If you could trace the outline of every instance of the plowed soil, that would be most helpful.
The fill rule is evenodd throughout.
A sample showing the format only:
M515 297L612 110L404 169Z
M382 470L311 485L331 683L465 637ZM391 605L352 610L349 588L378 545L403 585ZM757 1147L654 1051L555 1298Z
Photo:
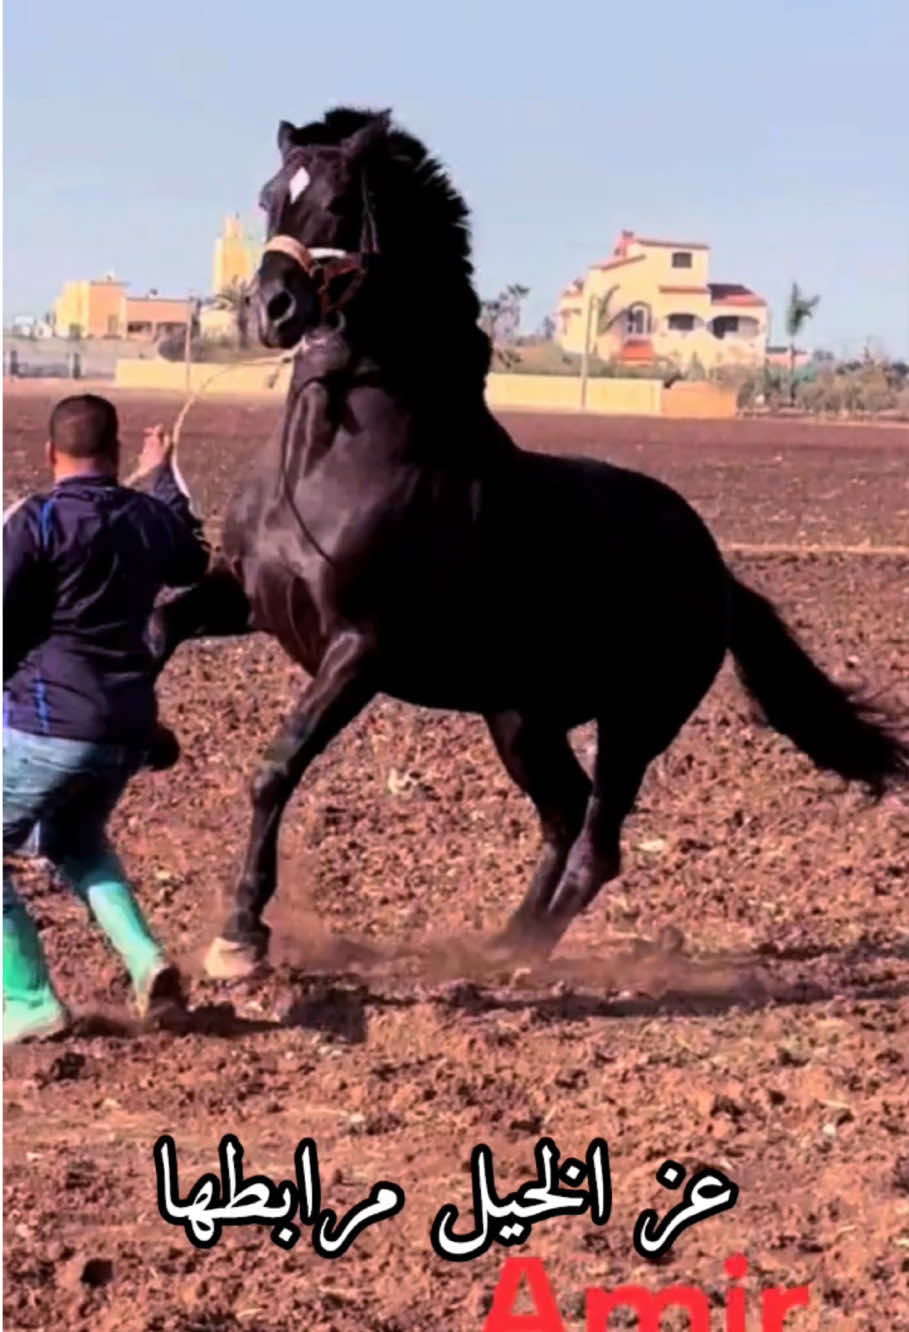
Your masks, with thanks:
M724 1326L725 1257L748 1256L749 1328L759 1327L759 1289L808 1283L811 1305L788 1315L786 1329L909 1329L909 809L901 796L873 806L755 722L729 669L668 752L652 769L624 836L625 868L543 968L502 974L484 960L483 942L518 902L536 856L535 817L496 761L482 721L379 701L312 768L284 820L279 891L272 910L276 967L265 980L229 987L202 978L200 962L246 842L248 784L260 750L306 681L270 641L259 639L183 647L161 681L162 712L180 733L184 755L173 772L135 780L111 829L155 928L193 976L188 1031L145 1031L132 1021L124 977L75 900L32 865L21 875L61 992L83 1019L72 1036L4 1054L4 1297L7 1329L95 1328L110 1332L481 1329L506 1255L542 1257L567 1328L583 1327L585 1287L692 1283L709 1293L715 1327ZM661 476L694 503L724 545L771 548L729 553L736 571L775 601L819 662L837 678L867 681L909 712L909 439L904 429L750 422L678 423L526 414L505 420L523 446L604 457ZM223 1133L241 1138L249 1171L292 1178L294 1145L306 1135L318 1141L325 1203L344 1213L384 1177L404 1186L401 1215L365 1231L337 1262L317 1257L307 1235L287 1254L259 1227L228 1227L216 1248L201 1252L157 1214L152 1145L165 1131L176 1139L182 1190L216 1162ZM532 1177L534 1143L545 1134L574 1156L597 1134L610 1144L614 1205L607 1227L565 1216L541 1222L524 1246L453 1264L432 1253L429 1228L442 1203L456 1202L470 1226L470 1148L490 1143L502 1193ZM272 402L200 402L187 419L180 462L197 500L216 526L231 488L276 417ZM668 1157L686 1166L717 1165L740 1186L736 1207L687 1229L657 1267L644 1261L631 1244L638 1212L676 1202L654 1179ZM10 391L5 402L5 502L42 481L42 436L51 401L47 388ZM144 425L175 417L178 400L118 398L129 466ZM682 951L661 947L668 926L682 932ZM582 729L575 742L586 763L593 735ZM663 1326L689 1326L678 1311Z

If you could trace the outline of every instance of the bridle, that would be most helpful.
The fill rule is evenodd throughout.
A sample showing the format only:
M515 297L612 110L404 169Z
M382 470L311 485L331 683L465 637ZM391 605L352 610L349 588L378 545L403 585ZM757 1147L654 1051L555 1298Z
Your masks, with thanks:
M360 250L353 252L327 247L308 247L292 235L282 232L276 234L265 244L263 253L273 252L282 253L295 261L316 286L322 317L327 320L350 302L360 289L367 276L371 262L379 254L376 230L365 174L361 173L363 211ZM333 294L332 287L337 279L349 275L350 279L337 296Z
M353 252L321 247L308 248L294 237L284 233L278 233L269 240L264 247L263 253L278 252L291 257L315 284L323 318L327 318L336 313L353 298L363 284L368 272L367 252ZM349 274L353 276L336 297L332 292L332 284L339 278Z
M333 317L341 329L345 322L341 308L349 303L365 281L371 264L379 254L378 237L365 173L361 173L362 213L360 250L353 252L327 247L308 247L295 237L285 232L278 232L266 242L262 253L274 252L283 254L295 261L316 286L322 318L326 322ZM333 567L336 562L314 535L299 510L288 478L288 458L293 411L290 403L286 409L282 429L280 478L286 500L302 532L322 558ZM304 335L300 342L286 354L294 359L313 344L311 335ZM337 297L331 289L334 279L348 275L352 277Z

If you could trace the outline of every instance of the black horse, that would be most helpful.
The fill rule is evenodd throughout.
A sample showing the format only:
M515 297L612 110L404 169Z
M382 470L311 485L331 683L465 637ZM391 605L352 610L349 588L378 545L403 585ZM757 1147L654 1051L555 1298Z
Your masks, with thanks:
M508 947L548 950L620 867L620 832L649 763L669 745L711 685L728 649L768 721L822 767L865 783L876 795L909 776L909 748L886 716L830 681L800 648L768 602L732 577L704 523L678 494L652 478L598 462L522 452L488 411L483 395L491 348L478 323L465 205L424 146L380 115L338 108L304 129L282 123L277 136L283 165L262 192L269 237L258 275L258 317L265 344L297 349L281 429L237 490L223 526L223 552L203 582L156 613L151 637L162 665L181 640L266 630L310 673L311 683L267 751L252 788L252 827L232 910L207 958L212 975L245 975L267 955L269 932L261 916L275 889L278 827L289 798L311 762L379 692L420 705L482 713L507 772L537 806L544 850L529 890L502 937ZM597 722L598 748L591 781L568 744L569 729L592 719Z

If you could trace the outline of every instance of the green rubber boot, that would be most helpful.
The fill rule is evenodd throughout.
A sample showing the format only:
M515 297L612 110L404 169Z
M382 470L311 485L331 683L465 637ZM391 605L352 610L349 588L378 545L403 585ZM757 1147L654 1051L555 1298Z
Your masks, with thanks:
M43 951L35 926L22 903L3 910L3 1046L48 1037L64 1032L70 1024L70 1015L57 996L51 983Z
M159 1004L181 1002L182 988L178 969L168 962L162 949L152 935L139 906L126 883L106 878L97 880L86 888L85 894L93 915L124 962L133 983L137 1008L141 1017L147 1017Z

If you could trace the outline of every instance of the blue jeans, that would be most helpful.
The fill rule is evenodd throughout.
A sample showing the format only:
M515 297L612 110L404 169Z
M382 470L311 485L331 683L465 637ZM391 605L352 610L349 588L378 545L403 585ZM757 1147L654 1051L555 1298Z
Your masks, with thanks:
M78 883L80 862L95 859L112 851L106 835L106 825L127 784L142 764L143 753L121 747L31 734L5 728L3 738L3 845L5 854L21 851L40 822L40 854L53 862L64 876ZM4 875L4 906L9 892L15 892Z
M161 959L162 951L152 936L130 890L121 863L107 837L106 824L130 779L144 763L144 752L117 746L30 734L6 728L3 735L3 854L14 854L25 846L35 826L40 823L40 854L49 861L90 910L122 958L136 985ZM22 949L32 949L25 936L32 929L12 878L4 862L3 885L4 940L18 938ZM43 963L22 963L29 978L43 968ZM14 996L7 982L5 952L4 995L8 1001ZM22 981L23 993L32 987L31 979Z

